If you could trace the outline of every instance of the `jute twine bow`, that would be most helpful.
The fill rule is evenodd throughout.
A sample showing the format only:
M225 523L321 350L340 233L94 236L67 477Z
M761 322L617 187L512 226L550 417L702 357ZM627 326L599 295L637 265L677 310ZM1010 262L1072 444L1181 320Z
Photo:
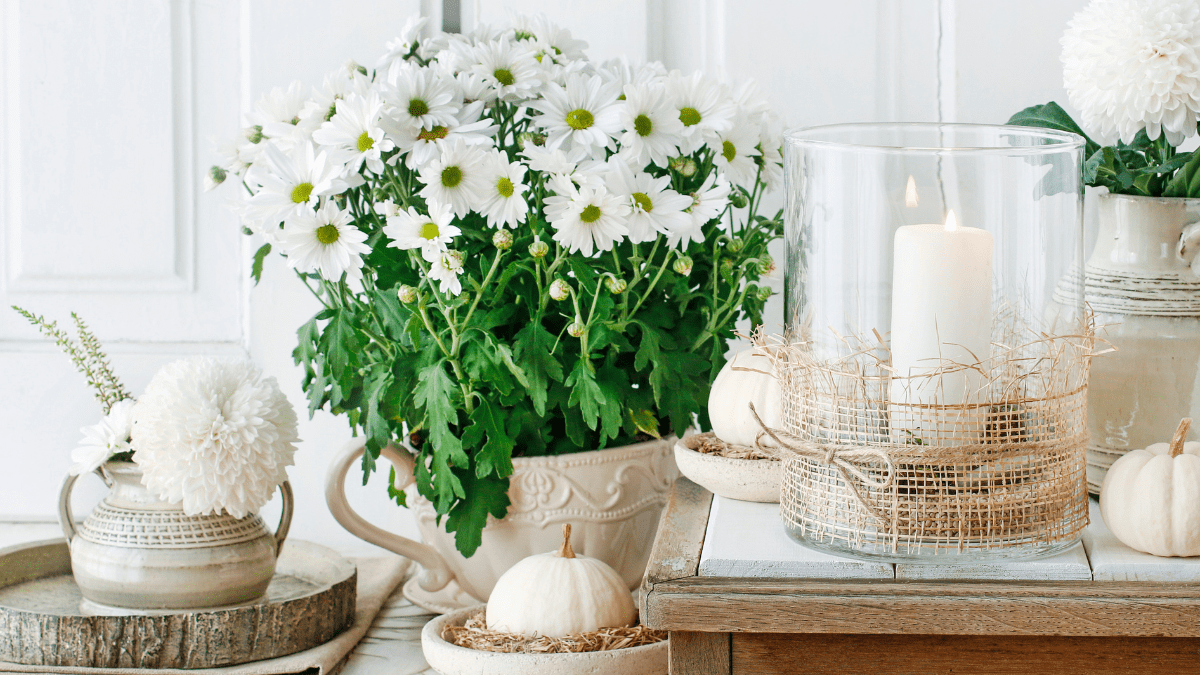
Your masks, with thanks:
M753 403L749 402L750 411L765 434L775 441L778 447L804 458L821 462L835 468L861 505L884 526L889 519L874 507L863 495L860 486L882 490L886 490L893 485L895 474L892 458L888 453L880 448L821 443L801 440L786 432L772 429L762 421ZM876 480L859 469L854 463L873 459L881 461L886 465L884 481ZM780 436L786 436L789 440L785 442Z

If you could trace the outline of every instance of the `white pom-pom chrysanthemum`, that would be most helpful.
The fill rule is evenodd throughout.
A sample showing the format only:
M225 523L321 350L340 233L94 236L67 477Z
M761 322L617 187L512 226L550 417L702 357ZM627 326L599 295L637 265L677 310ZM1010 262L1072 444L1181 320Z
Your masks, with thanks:
M225 512L239 518L255 512L270 500L277 486L287 479L285 468L292 464L297 439L297 416L273 377L263 377L260 370L247 361L227 361L206 356L176 361L159 370L134 408L133 444L135 449L134 459L143 471L143 482L151 492L172 503L181 503L189 516Z
M1107 145L1119 138L1129 144L1143 127L1153 141L1163 132L1171 144L1176 145L1195 133L1200 111L1200 4L1194 0L1094 0L1072 19L1061 41L1063 46L1064 83L1072 104L1080 110L1085 128Z

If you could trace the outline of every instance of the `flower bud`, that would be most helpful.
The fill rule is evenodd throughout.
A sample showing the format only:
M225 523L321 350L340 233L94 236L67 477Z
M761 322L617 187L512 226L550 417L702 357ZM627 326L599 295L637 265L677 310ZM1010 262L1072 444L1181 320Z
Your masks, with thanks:
M767 301L774 293L772 289L766 286L758 288L757 296L760 301Z
M204 182L204 187L205 191L211 190L224 182L227 177L227 171L221 167L215 165L210 168L205 177Z
M720 263L719 272L721 277L728 280L732 277L734 266L732 259L726 258Z
M627 287L627 283L624 279L612 276L607 276L604 281L606 288L613 294L619 294L625 291Z
M758 270L760 274L770 274L775 271L775 264L773 258L768 254L764 253L759 257Z
M349 60L345 65L346 70L351 73L356 72L362 75L366 76L369 74L366 68L353 60Z
M734 236L727 245L728 250L733 253L737 253L741 251L744 247L744 241L739 237Z
M586 327L578 317L568 328L568 334L572 337L579 338L583 333Z
M500 250L506 250L512 247L513 243L513 237L510 231L503 229L499 229L494 234L492 238L492 242L495 247Z
M244 135L251 143L256 144L260 143L264 138L262 126L256 125L245 129L244 130Z
M693 267L693 261L689 256L681 255L672 263L672 269L677 273L685 276L689 275Z
M739 190L730 193L729 198L730 202L734 208L745 208L748 204L748 199L744 193Z
M678 157L670 161L670 168L685 177L689 177L694 176L698 168L694 159L687 157Z
M548 253L549 249L548 245L544 242L537 240L532 243L529 247L529 253L532 258L539 259L545 257Z
M549 294L552 299L559 301L566 299L568 297L570 289L569 285L561 279L556 279L551 285L549 289Z
M402 303L409 304L415 301L418 296L418 290L414 287L407 285L401 285L397 290L398 297Z

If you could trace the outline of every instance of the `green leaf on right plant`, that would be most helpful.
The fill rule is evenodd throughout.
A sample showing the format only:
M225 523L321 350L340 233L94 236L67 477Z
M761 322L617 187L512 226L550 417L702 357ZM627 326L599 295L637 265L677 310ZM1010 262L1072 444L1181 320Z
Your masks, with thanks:
M483 531L489 515L498 519L505 518L510 501L507 494L509 485L508 479L490 476L479 478L474 471L454 469L456 476L461 482L466 495L449 510L446 521L446 531L455 533L456 548L466 557L472 556L481 544Z
M1189 159L1168 183L1163 192L1163 197L1200 197L1200 152L1192 152Z
M1013 115L1008 121L1007 125L1027 126L1053 129L1078 134L1086 140L1085 156L1090 157L1100 148L1099 144L1090 139L1064 109L1055 102L1052 101L1046 104L1031 106Z

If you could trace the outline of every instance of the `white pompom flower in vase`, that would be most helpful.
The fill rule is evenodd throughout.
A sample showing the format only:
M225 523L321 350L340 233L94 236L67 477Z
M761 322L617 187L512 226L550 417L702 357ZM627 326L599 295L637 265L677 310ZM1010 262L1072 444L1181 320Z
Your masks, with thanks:
M188 516L226 513L239 518L256 512L270 500L277 487L287 479L286 467L293 464L297 434L297 416L273 377L263 377L261 371L248 361L224 360L211 357L196 357L169 363L156 374L134 408L134 460L143 471L143 484L155 495L171 503L180 503Z

